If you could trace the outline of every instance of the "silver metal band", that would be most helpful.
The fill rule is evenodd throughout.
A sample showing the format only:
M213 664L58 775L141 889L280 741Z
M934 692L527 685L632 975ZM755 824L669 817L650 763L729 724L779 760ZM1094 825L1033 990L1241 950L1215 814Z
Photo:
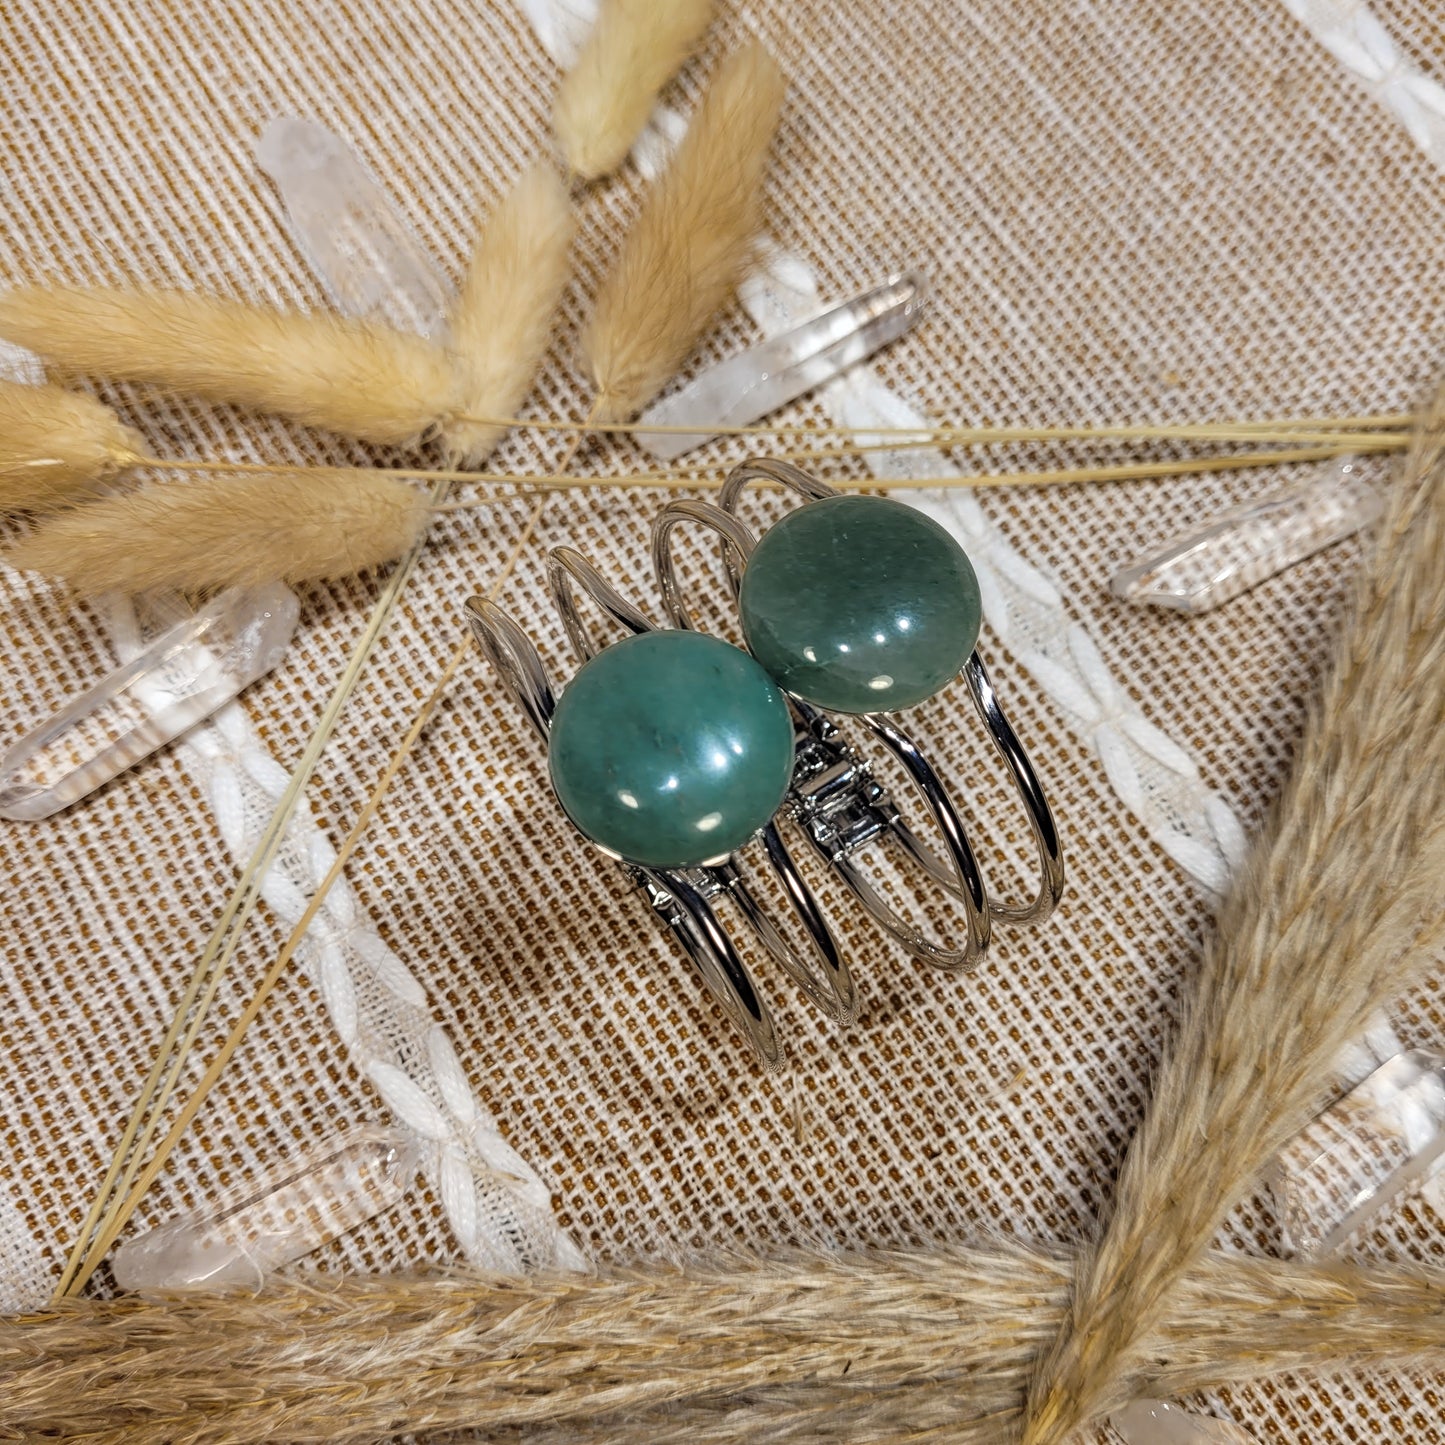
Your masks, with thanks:
M770 1070L782 1066L783 1052L771 1014L716 907L726 902L767 953L832 1020L848 1025L856 1016L856 991L846 962L810 889L771 822L761 831L767 857L808 943L805 950L796 949L759 903L735 860L710 868L664 869L617 863L656 915L673 934L724 1012ZM546 743L556 701L541 659L528 636L505 612L487 599L472 597L465 606L470 629L505 688ZM582 554L570 548L556 548L546 558L549 592L580 662L589 661L601 648L578 607L583 594L607 617L631 634L654 630L646 616L611 585Z
M941 969L966 972L978 967L987 953L993 921L1014 924L1040 921L1053 909L1062 891L1064 874L1057 831L1037 776L1001 706L981 657L975 651L960 675L1025 807L1037 849L1041 880L1027 903L991 903L964 824L942 779L895 714L868 714L857 720L891 754L921 798L945 844L942 856L922 841L901 815L893 799L829 715L800 699L790 699L795 725L795 767L785 809L816 853L882 928L912 955ZM727 1016L769 1069L780 1067L783 1053L773 1018L717 908L725 905L784 972L831 1018L846 1025L856 1016L856 991L847 963L774 818L760 833L769 863L807 944L796 948L755 897L735 856L717 867L665 869L618 864L683 949ZM764 459L736 467L721 490L719 505L689 499L672 502L654 521L650 552L667 619L678 629L696 628L672 553L672 533L685 521L705 526L718 537L734 597L756 541L734 512L745 486L755 481L771 481L810 501L835 494L833 489L788 463ZM593 658L603 647L579 604L585 597L606 620L630 635L652 630L653 623L579 552L563 546L549 553L545 567L549 592L579 662ZM556 703L542 660L524 631L492 602L474 597L465 604L469 627L508 691L545 743ZM866 867L865 849L889 842L962 906L966 938L954 948L895 910Z
M847 804L862 816L880 810L893 812L891 823L876 823L842 847L833 835L810 827L809 797L795 786L790 802L805 820L808 835L871 915L913 955L945 969L969 971L982 961L994 922L1016 925L1041 921L1054 909L1062 893L1064 872L1058 834L1039 780L998 699L982 657L975 650L961 673L983 724L1023 804L1038 855L1039 881L1027 902L989 900L981 879L977 861L948 789L896 717L869 714L860 720L903 766L943 835L946 857L942 858L913 832L880 788L864 761L836 735L829 739L833 810L839 793L849 794ZM715 506L702 502L674 502L654 520L652 554L669 619L677 626L692 626L687 601L677 577L669 540L681 521L694 521L719 533L734 597L755 540L735 514L745 488L758 481L778 485L809 502L836 495L835 489L792 464L771 458L742 463L728 475ZM894 912L863 872L855 858L870 841L885 834L965 908L968 938L960 947L950 948ZM794 699L795 714L802 720L801 704Z

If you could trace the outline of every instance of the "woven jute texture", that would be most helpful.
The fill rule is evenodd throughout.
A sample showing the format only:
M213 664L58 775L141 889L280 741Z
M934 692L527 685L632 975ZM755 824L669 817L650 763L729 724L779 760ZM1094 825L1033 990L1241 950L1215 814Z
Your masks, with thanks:
M765 1080L616 872L587 851L558 814L533 740L478 661L465 670L347 875L381 935L425 985L476 1092L518 1153L548 1180L560 1222L593 1259L615 1260L741 1243L917 1244L992 1230L1075 1239L1091 1229L1136 1118L1180 988L1209 928L1213 899L1156 847L1036 681L985 636L996 680L1045 777L1067 845L1071 890L1057 917L1037 932L1000 932L988 967L967 981L923 971L833 900L861 987L861 1021L841 1034L765 970L793 1058L781 1079ZM792 88L768 202L771 235L809 262L829 298L913 264L929 272L941 299L926 324L882 359L885 382L932 416L981 423L1135 422L1407 409L1445 352L1440 267L1445 185L1420 150L1282 7L1237 0L854 0L831 6L766 2L727 10L704 55L667 97L685 110L712 59L747 32L762 36L786 65ZM311 115L351 140L452 274L465 254L472 220L543 146L556 69L517 8L468 0L199 3L11 0L0 19L1 278L163 283L314 306L326 304L253 157L258 130L276 114ZM92 1197L183 981L236 877L208 800L172 748L60 818L0 830L0 1270L12 1308L42 1299ZM1357 551L1343 544L1211 616L1190 621L1128 609L1105 592L1111 570L1186 519L1281 485L1283 473L984 496L984 511L1059 587L1148 718L1185 747L1249 829L1278 789ZM298 972L274 997L140 1213L145 1228L342 1123L385 1117L378 1095L348 1067L315 987ZM490 585L531 503L444 517L307 796L323 829L340 839L456 639L463 598ZM113 664L100 618L33 577L4 573L0 742L7 743ZM1340 1379L1255 1388L1218 1401L1268 1441L1444 1440L1437 1380ZM540 581L545 548L574 543L654 611L645 542L657 497L633 490L554 498L501 596L563 678L572 664ZM293 765L381 583L370 576L304 591L299 637L284 666L245 696L250 720L281 767ZM162 453L363 462L366 450L274 421L100 383L96 386ZM580 198L581 238L558 341L531 404L538 415L577 417L587 409L574 335L642 190L632 170ZM917 730L966 792L994 872L1022 867L1020 828L960 691L920 710ZM325 1250L317 1266L381 1270L458 1255L438 1200L425 1193ZM287 931L260 909L201 1051L207 1055ZM1365 1248L1438 1258L1443 1224L1424 1205L1396 1210ZM1389 22L1422 70L1445 67L1445 40L1422 0L1391 0ZM1407 1043L1445 1041L1445 1013L1427 992L1392 1011ZM538 470L558 456L562 439L534 433L507 442L498 464ZM1240 1247L1274 1248L1278 1230L1262 1198L1229 1226ZM722 318L692 366L757 339L740 307ZM590 454L617 473L640 461L625 445ZM1045 465L1049 457L1017 447L1000 465Z

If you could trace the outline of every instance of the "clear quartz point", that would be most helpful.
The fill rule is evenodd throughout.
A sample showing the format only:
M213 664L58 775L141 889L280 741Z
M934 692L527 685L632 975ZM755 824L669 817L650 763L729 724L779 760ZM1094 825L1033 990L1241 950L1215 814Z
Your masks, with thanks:
M270 121L257 143L256 160L280 191L294 238L339 311L442 341L453 291L395 204L345 141L315 121L285 115Z
M314 1251L366 1221L395 1207L411 1189L420 1163L417 1147L403 1132L380 1126L365 1126L331 1138L303 1154L285 1160L266 1175L121 1245L111 1264L119 1287L134 1291L234 1287L260 1289L269 1273Z
M1321 1113L1278 1154L1272 1169L1271 1182L1287 1250L1311 1259L1330 1254L1406 1187L1424 1178L1445 1151L1445 1057L1418 1049L1395 1054Z
M1376 521L1383 504L1382 492L1362 475L1356 458L1330 458L1309 478L1265 499L1232 508L1175 537L1114 575L1109 588L1121 600L1194 613L1211 611L1319 551L1342 540Z
M1109 1426L1125 1445L1257 1445L1256 1437L1232 1422L1193 1413L1174 1403L1141 1398L1111 1414L1108 1419Z
M932 291L923 274L911 270L827 310L788 331L712 367L644 412L640 424L661 427L698 426L698 433L636 432L636 440L660 459L670 460L708 441L717 427L747 426L842 373L911 329L925 310Z
M132 658L22 738L0 758L0 818L21 821L44 819L75 803L212 714L281 662L296 626L298 600L281 582L254 588L228 590L195 613L165 629Z

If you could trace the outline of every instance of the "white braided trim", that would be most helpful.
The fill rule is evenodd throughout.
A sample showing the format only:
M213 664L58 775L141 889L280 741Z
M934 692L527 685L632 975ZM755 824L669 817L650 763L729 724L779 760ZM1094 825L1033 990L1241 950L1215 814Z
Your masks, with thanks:
M1221 892L1247 849L1243 829L1227 802L1203 783L1196 762L1187 750L1143 716L1138 704L1111 673L1086 627L1069 616L1056 583L1012 545L985 515L977 498L960 489L912 493L907 500L949 529L966 549L978 576L984 612L992 634L1004 644L1096 753L1110 787L1164 851L1210 890ZM742 286L742 301L763 331L770 336L797 323L821 307L815 274L798 257L773 251ZM840 426L926 428L930 423L917 409L883 385L871 368L859 365L823 389L824 404ZM959 474L940 452L868 452L868 466L879 477L924 479Z
M1308 29L1318 42L1364 85L1371 95L1403 124L1417 146L1435 163L1445 168L1445 86L1417 70L1406 60L1382 24L1365 4L1352 0L1283 0L1286 9Z
M489 1270L513 1274L547 1268L587 1269L589 1263L552 1216L550 1188L501 1136L495 1120L477 1100L445 1029L435 1020L425 987L373 928L343 875L332 885L296 956L317 988L349 1061L374 1087L396 1123L413 1136L457 1242L470 1263ZM232 703L186 734L180 751L188 770L213 807L221 837L238 864L249 859L290 778L265 748L240 703ZM294 813L277 858L262 880L261 895L283 924L294 927L335 858L335 850L303 800ZM144 645L134 609L126 599L112 599L108 619L122 661ZM158 707L168 700L163 680L147 703Z

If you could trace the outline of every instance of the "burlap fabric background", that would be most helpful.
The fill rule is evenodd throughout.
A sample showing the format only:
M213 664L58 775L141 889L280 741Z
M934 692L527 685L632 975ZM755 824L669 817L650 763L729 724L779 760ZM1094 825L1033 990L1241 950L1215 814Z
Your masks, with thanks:
M861 924L847 929L864 1002L858 1027L839 1036L774 977L766 977L794 1049L791 1074L765 1082L644 912L561 824L529 736L479 665L456 688L349 873L364 908L421 980L502 1134L549 1180L559 1221L594 1259L790 1241L914 1244L992 1229L1073 1238L1090 1227L1139 1110L1177 991L1210 924L1211 898L1152 843L1048 698L997 645L993 669L1052 792L1067 843L1072 887L1060 915L1039 932L1002 934L987 970L966 982L922 972ZM1407 408L1445 351L1440 286L1445 187L1420 146L1281 5L857 1L842 6L761 4L730 10L708 54L749 30L774 46L793 84L771 195L770 228L837 295L909 263L927 269L942 298L930 321L883 360L887 383L934 416L981 422L1143 421ZM15 3L0 18L3 278L141 280L322 305L252 154L259 127L279 112L314 116L352 140L453 273L474 216L543 144L555 67L510 3ZM100 1177L178 989L236 875L208 805L173 749L59 819L0 830L4 967L0 974L0 1267L10 1308L41 1300ZM1191 621L1123 608L1104 589L1115 565L1186 518L1279 484L1252 476L985 497L984 510L1051 575L1150 718L1197 755L1207 783L1256 825L1281 778L1357 549L1341 546L1213 616ZM346 1063L313 986L298 974L274 999L141 1214L152 1224L296 1143L386 1111ZM309 795L321 824L339 839L458 633L460 600L487 585L526 517L524 502L443 522ZM112 663L98 618L32 577L0 574L7 647L0 741L8 742ZM1217 1401L1269 1441L1442 1440L1438 1380L1288 1382ZM245 703L272 753L290 767L358 631L379 580L308 589L293 654ZM544 548L572 541L614 576L644 590L648 494L614 491L554 501L502 598L564 672L570 666L539 586ZM105 388L160 451L362 461L364 451L265 419ZM586 407L572 340L597 276L637 205L632 174L585 199L578 269L559 342L532 404L541 415L576 416ZM322 1266L381 1269L457 1255L437 1200L426 1193L326 1251ZM976 727L957 696L924 712L923 732L1009 841L1007 798L982 763ZM1425 4L1395 0L1378 12L1414 67L1439 75L1445 40ZM286 932L261 909L219 1011L231 1018ZM1442 1222L1423 1207L1397 1211L1369 1247L1439 1257ZM1409 1043L1441 1043L1445 1017L1430 994L1402 1002L1395 1021ZM1267 1248L1276 1228L1261 1200L1233 1222L1238 1241ZM560 442L517 437L499 460L544 467ZM704 348L713 357L757 336L739 308ZM686 105L704 61L673 96Z

